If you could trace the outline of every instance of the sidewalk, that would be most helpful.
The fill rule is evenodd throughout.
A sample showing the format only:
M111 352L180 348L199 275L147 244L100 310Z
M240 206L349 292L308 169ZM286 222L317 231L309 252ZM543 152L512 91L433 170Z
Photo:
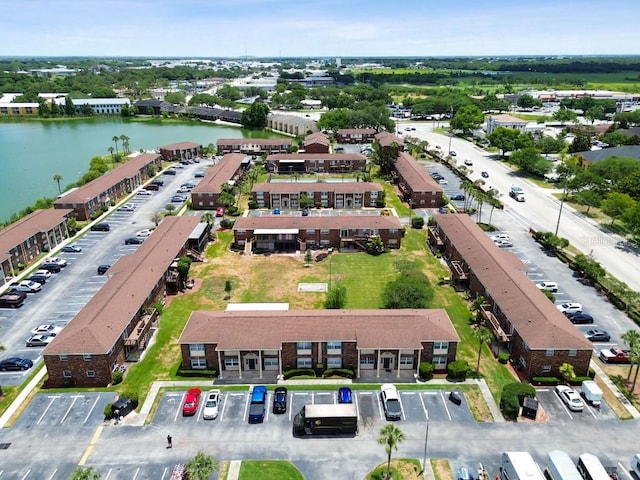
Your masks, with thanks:
M619 390L613 383L610 379L603 371L596 362L591 361L590 366L596 373L599 379L613 392L616 397L623 405L634 419L640 418L640 413Z

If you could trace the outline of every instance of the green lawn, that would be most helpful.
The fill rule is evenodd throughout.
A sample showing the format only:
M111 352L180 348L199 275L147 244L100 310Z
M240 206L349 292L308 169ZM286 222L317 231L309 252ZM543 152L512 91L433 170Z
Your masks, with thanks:
M300 472L293 464L287 461L263 460L243 460L241 464L239 475L239 480L252 480L256 479L265 480L304 480L304 476Z

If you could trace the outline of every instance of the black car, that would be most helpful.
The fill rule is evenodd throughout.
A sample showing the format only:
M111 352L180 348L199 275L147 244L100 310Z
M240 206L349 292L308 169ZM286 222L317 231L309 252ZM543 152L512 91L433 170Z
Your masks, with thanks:
M155 179L157 180L154 180L150 183L159 186L163 186L164 184L164 180L160 179Z
M169 168L162 173L165 175L176 175L177 173L175 169L171 168Z
M106 232L110 231L110 225L107 223L102 222L91 226L90 229L92 231L99 231Z
M287 409L287 389L284 387L277 387L274 392L273 403L273 413L278 414L285 413Z
M460 201L464 201L465 199L465 195L463 194L456 194L451 197L451 200Z
M125 245L138 245L143 243L144 242L144 238L142 237L128 237L124 242Z
M11 357L0 361L0 371L5 371L16 370L14 371L22 370L26 370L30 369L33 365L32 360L23 358L15 357Z
M28 280L36 282L41 284L42 285L46 284L47 278L45 275L41 274L34 274L27 278L27 280Z
M111 265L103 264L104 265L99 265L97 269L97 273L100 275L104 275L107 272Z
M58 273L61 271L61 267L58 263L52 262L46 262L42 264L41 263L40 269L50 271L48 272L54 273Z
M565 312L565 314L570 321L575 324L590 324L594 323L594 318L590 315L586 314L582 312Z
M488 178L489 176L488 172L484 171L483 172L482 170L481 175L484 178Z

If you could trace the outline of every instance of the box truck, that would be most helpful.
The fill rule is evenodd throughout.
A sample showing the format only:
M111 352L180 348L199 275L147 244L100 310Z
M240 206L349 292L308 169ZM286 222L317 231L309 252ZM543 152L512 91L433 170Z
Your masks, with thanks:
M581 387L581 393L584 399L591 405L596 408L600 407L602 401L603 393L599 386L592 379L587 381L583 381Z
M293 432L295 436L314 435L357 434L357 412L355 404L306 404L294 418L293 425Z

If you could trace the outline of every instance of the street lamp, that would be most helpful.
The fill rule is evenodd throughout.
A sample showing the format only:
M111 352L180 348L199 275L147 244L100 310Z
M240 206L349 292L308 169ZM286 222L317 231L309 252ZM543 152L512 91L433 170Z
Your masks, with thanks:
M329 291L331 290L332 278L332 256L333 248L328 248L329 260Z
M451 147L453 135L452 133L448 133L449 137L448 153L449 157L451 154Z
M565 173L563 185L563 191L562 196L560 202L560 206L557 221L554 235L557 236L558 234L560 221L563 209L563 208L567 193L567 184L569 180L569 174Z
M428 410L426 413L426 421L427 421L426 425L426 429L424 447L423 467L422 471L423 475L426 469L427 451L428 440L429 428L429 419Z

